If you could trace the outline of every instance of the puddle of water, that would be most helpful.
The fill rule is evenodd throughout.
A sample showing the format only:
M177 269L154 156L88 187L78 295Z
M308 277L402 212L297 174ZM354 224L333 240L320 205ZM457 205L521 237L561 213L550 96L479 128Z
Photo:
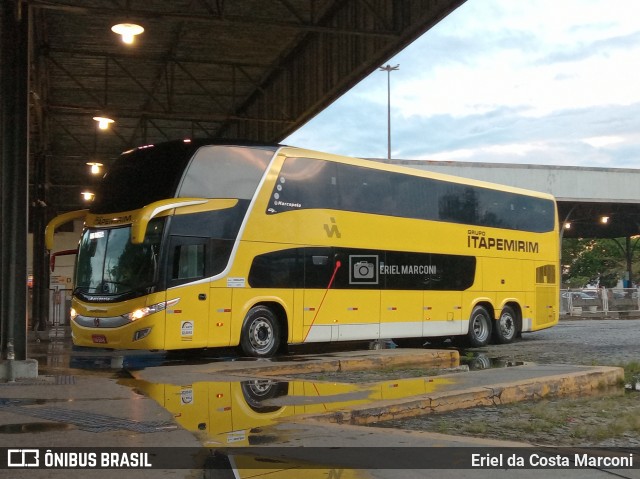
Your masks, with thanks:
M303 475L309 479L333 477L349 478L370 477L360 469L367 469L368 462L360 462L361 467L333 469L334 456L312 452L301 458L296 456L296 451L309 448L268 447L277 444L285 444L295 438L295 429L270 427L284 421L295 421L297 416L323 414L384 400L424 395L453 382L450 378L435 378L431 377L383 381L364 385L317 381L279 381L267 379L256 379L244 381L222 381L198 382L183 386L153 383L132 379L120 380L119 383L131 387L153 399L174 416L176 422L193 433L205 447L221 452L219 456L209 458L210 463L205 465L205 471L216 469L231 469L241 477L274 476L296 478ZM226 448L232 453L226 454L221 451Z
M221 348L213 350L148 351L102 349L73 346L69 338L37 343L30 346L30 357L38 360L40 370L53 370L61 368L71 368L91 371L128 370L141 370L150 367L172 365L195 365L222 362L263 362L267 363L290 362L306 362L314 360L313 353L328 355L333 351L368 349L359 343L329 347L327 351L323 351L313 344L308 347L298 346L292 347L291 353L273 358L256 358L239 356L235 348Z
M166 352L134 351L118 351L105 349L87 348L73 346L70 340L55 340L47 342L42 342L30 345L29 356L37 360L40 371L52 371L62 368L70 368L86 370L110 370L133 369L133 370L162 365L166 359Z
M521 366L527 364L531 364L523 361L517 361L511 358L499 357L490 357L484 353L472 351L460 351L460 360L461 364L467 364L470 370L479 370L510 367Z
M68 402L71 400L69 399L59 399L43 398L39 399L31 398L0 398L0 407L19 406L44 405L49 403Z
M171 352L165 351L121 351L74 347L72 351L65 354L69 367L80 369L97 370L118 370L122 369L133 370L140 370L151 367L174 365L194 365L224 362L281 362L285 361L298 362L304 362L314 360L311 358L291 355L273 358L263 358L241 357L231 354L226 351L221 351L214 353L210 351L191 350ZM61 363L57 359L55 363Z
M204 446L245 446L270 443L282 440L263 430L267 426L302 415L322 414L368 404L378 401L424 395L452 382L451 378L430 378L389 380L365 385L319 381L277 381L266 379L259 379L244 381L227 381L199 382L184 386L151 383L143 380L123 379L118 382L133 388L138 392L152 398L172 414L180 426L197 434Z
M95 351L86 351L71 351L69 362L69 367L78 369L99 370L117 370L124 369L137 370L144 369L148 367L160 366L164 364L166 355L164 352L149 352L125 354L99 350Z
M72 424L44 422L40 423L8 424L0 425L0 434L13 434L30 433L53 432L68 430L74 428Z
M204 477L235 477L250 478L273 477L288 479L295 479L302 477L309 479L355 479L372 477L365 469L370 461L364 460L355 461L352 453L345 454L343 450L340 458L347 461L347 466L338 467L329 465L336 462L336 448L325 448L321 451L316 448L273 448L257 446L245 449L231 448L227 450L215 449L212 454L205 458L204 467L205 472ZM323 465L318 465L321 460Z
M625 384L625 389L629 391L640 392L640 379L636 379L636 380L630 383Z

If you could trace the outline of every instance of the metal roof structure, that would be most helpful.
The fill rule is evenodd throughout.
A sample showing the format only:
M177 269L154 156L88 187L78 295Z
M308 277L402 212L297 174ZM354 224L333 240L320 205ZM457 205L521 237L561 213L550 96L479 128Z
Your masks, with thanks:
M403 48L466 1L453 0L2 0L0 11L0 106L2 133L0 249L0 359L15 339L17 359L24 356L27 230L34 231L33 262L34 284L33 318L42 325L46 319L48 302L46 254L43 243L44 225L53 215L85 207L80 193L98 180L90 174L87 162L98 162L108 166L121 152L140 145L180 138L240 139L271 143L281 141ZM571 234L591 234L597 230L578 228L581 218L602 215L627 218L626 227L617 229L615 235L637 234L640 223L636 203L605 212L606 202L595 202L586 205L592 210L560 208L563 219L569 216L575 224ZM111 29L117 23L137 23L145 28L132 45L125 45ZM95 116L108 116L115 121L108 130L98 130ZM28 228L26 206L31 205Z
M108 166L121 152L140 145L181 138L213 138L278 142L300 127L377 67L462 4L465 0L1 0L0 7L0 123L2 149L0 160L0 359L26 359L27 231L34 232L32 325L45 326L48 313L48 275L44 242L44 226L53 215L84 208L80 193L97 182L86 163L95 162ZM124 45L111 28L120 23L135 23L145 28L132 45ZM99 130L93 117L109 117L115 121L108 130Z
M29 0L22 0L23 14L31 14L31 110L30 135L32 195L49 205L51 215L84 207L80 193L94 182L86 162L97 162L107 165L121 152L140 145L172 139L203 137L277 142L286 137L392 56L459 6L464 0ZM145 28L132 45L125 45L111 29L114 23L137 23ZM106 116L115 120L108 130L99 130L93 116Z

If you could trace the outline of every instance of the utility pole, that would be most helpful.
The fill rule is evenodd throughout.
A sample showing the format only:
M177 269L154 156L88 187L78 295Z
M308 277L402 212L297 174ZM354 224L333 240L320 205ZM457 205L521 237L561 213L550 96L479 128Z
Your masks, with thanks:
M388 124L388 151L387 158L389 162L391 159L391 111L390 88L390 75L391 71L395 71L399 70L399 64L392 66L389 64L383 67L379 67L379 71L386 71L388 79L388 110L387 114Z

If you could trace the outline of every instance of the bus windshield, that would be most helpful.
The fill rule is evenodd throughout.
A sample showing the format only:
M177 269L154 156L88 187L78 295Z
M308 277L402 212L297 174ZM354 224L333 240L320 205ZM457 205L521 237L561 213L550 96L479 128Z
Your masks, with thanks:
M121 300L125 297L137 297L152 292L158 280L158 264L161 238L165 220L161 218L149 222L144 244L132 244L130 240L131 226L108 229L86 228L81 239L77 258L75 294L82 296L87 300L110 301Z

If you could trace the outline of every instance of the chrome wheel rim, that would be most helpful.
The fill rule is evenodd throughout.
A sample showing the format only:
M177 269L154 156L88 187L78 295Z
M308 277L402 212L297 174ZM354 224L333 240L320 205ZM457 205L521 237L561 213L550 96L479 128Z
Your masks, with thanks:
M473 328L474 335L477 340L481 342L487 340L489 334L489 330L486 319L483 314L476 314L473 318L471 327Z
M515 332L515 322L513 316L508 313L500 316L499 326L502 337L506 339L510 339L514 336Z
M274 339L274 334L272 326L270 322L263 318L259 318L252 322L249 332L249 340L252 347L255 351L260 352L268 350L273 345Z

